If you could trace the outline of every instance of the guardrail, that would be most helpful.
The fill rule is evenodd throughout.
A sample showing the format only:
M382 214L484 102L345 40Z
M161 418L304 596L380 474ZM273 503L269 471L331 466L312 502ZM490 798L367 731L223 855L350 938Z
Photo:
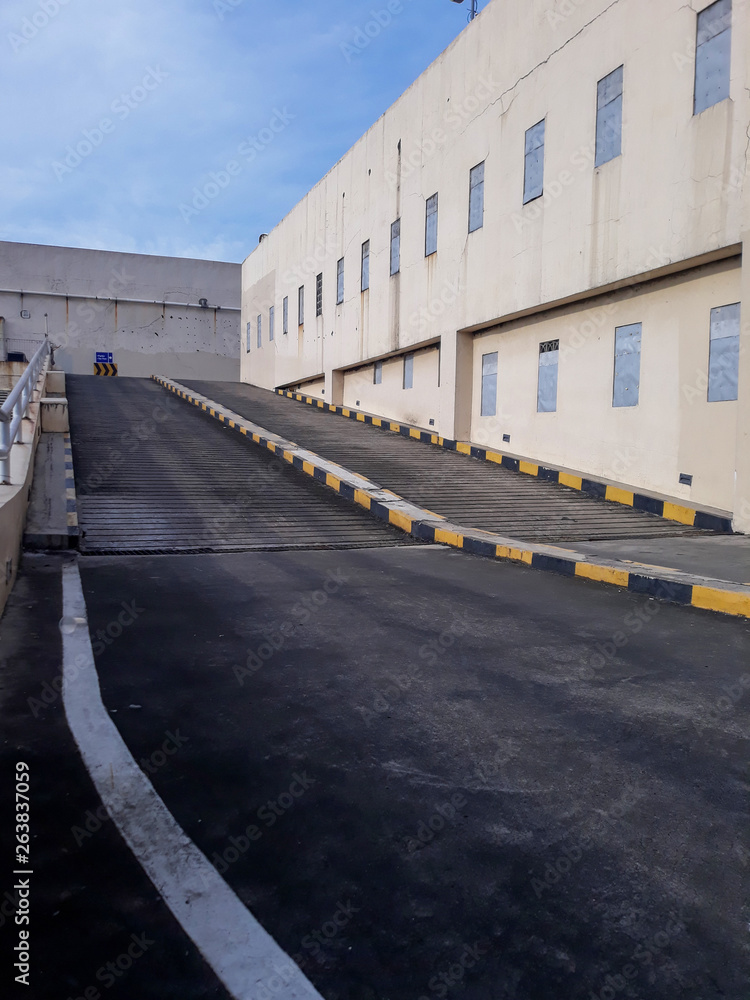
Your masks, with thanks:
M28 409L39 376L50 353L50 343L46 338L28 364L25 371L0 408L0 484L10 485L11 450L16 440L22 442L22 423Z

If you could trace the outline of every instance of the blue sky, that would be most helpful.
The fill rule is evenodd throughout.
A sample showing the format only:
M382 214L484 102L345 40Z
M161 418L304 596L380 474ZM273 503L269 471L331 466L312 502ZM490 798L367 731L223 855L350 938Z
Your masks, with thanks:
M468 2L461 6L446 0L390 0L368 0L126 0L3 0L0 15L0 78L4 100L4 123L0 175L0 239L15 241L240 261L254 248L259 234L272 228L466 25Z

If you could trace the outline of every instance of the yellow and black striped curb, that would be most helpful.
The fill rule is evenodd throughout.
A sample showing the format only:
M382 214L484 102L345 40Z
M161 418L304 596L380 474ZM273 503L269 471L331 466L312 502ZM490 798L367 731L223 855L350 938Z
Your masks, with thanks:
M488 532L451 523L441 516L411 503L345 468L278 436L204 396L190 391L179 383L159 376L151 376L159 384L278 456L288 463L366 509L374 516L391 524L421 540L450 546L474 555L522 563L536 569L618 586L640 594L671 602L750 618L750 587L660 567L594 557L556 546L534 545Z
M79 526L77 508L77 504L70 432L65 432L64 438L65 486L65 494L67 529L70 547L77 547L79 535Z
M582 474L563 471L460 441L449 439L411 425L375 416L356 409L335 405L293 390L275 389L276 393L332 413L449 450L499 465L512 471L530 475L580 491L590 496L621 504L696 528L723 533L732 533L732 517L701 510L587 478Z

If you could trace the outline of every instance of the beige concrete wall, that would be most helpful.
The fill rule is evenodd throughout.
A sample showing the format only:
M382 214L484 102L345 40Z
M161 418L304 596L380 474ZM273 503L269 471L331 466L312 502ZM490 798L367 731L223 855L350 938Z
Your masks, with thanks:
M734 3L731 98L693 116L695 15L710 3L698 0L692 7L677 0L590 0L561 9L549 0L494 0L245 260L242 275L243 330L252 321L251 351L241 353L242 379L271 388L325 372L328 388L336 374L438 337L441 342L441 385L434 394L414 394L410 411L415 423L426 426L431 417L443 436L464 435L469 419L466 331L485 329L558 303L576 301L620 283L685 267L740 246L748 228L745 160L750 107L747 66L750 19L747 3ZM624 65L623 155L599 167L594 166L597 81ZM546 119L545 197L522 206L525 130ZM581 399L574 434L591 438L581 457L600 468L619 428L610 420L602 431ZM469 170L485 160L484 228L467 234ZM439 194L438 253L424 257L425 200ZM571 449L549 423L551 437L527 430L530 445L550 456ZM260 311L265 332L269 304L276 309L276 340L256 348L254 322ZM401 273L389 277L390 224L401 218ZM694 458L695 445L670 433L670 470ZM364 240L370 240L370 290L360 292L360 253ZM379 394L384 415L405 420L398 392ZM701 457L703 481L711 479L717 460L713 446ZM336 305L336 264L345 260L344 303ZM315 274L323 273L323 316L315 318ZM297 288L305 284L305 327L297 326ZM652 460L631 474L640 481L656 481ZM289 333L282 334L282 297L289 296ZM675 412L668 421L687 435L690 423ZM734 476L735 456L721 472L722 484ZM662 322L679 326L681 305ZM665 353L649 347L650 360L661 365ZM677 365L691 369L695 360L688 354ZM750 392L746 376L740 392ZM726 498L726 484L715 491Z
M731 511L733 504L737 402L707 402L710 311L714 307L737 302L741 294L739 262L735 260L700 268L690 276L659 280L638 290L628 289L583 306L563 308L548 316L536 316L506 324L474 338L474 373L471 440L478 443L649 490ZM613 407L614 343L616 326L642 323L641 372L638 406ZM539 343L560 340L557 412L537 413ZM481 416L481 355L498 351L497 416ZM678 484L680 472L694 475L692 488ZM503 443L503 434L511 434L511 443Z
M56 366L72 374L93 374L96 352L112 352L120 375L142 377L158 374L179 378L237 379L239 375L239 342L240 265L228 263L0 242L0 316L4 317L7 350L21 349L30 358L34 342L41 342L47 329L54 346ZM200 298L208 300L206 309L199 305Z
M404 363L403 356L383 360L382 365L382 383L374 384L374 366L370 366L345 374L343 405L358 408L377 414L387 414L393 419L429 428L429 419L436 419L438 401L440 352L434 348L428 351L419 351L414 354L413 367L413 386L409 389L403 389L403 377Z
M326 399L325 384L325 379L319 379L302 383L294 388L305 394L315 398Z

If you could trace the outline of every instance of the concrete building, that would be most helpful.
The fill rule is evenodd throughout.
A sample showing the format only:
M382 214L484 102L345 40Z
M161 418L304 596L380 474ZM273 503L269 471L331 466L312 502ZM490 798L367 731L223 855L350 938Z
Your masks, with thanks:
M750 270L742 259L750 232L748 165L750 17L746 0L585 0L494 0L245 260L242 275L242 379L269 388L302 386L308 393L531 459L685 501L733 512L736 530L750 531Z
M55 366L74 374L93 374L98 354L116 364L119 376L149 377L152 373L236 381L239 375L240 264L0 242L0 353L30 357L48 330L55 350Z

